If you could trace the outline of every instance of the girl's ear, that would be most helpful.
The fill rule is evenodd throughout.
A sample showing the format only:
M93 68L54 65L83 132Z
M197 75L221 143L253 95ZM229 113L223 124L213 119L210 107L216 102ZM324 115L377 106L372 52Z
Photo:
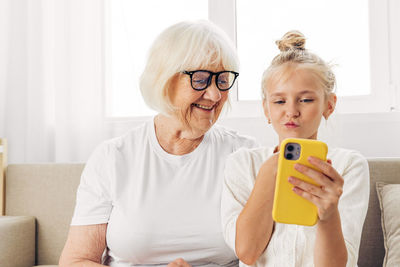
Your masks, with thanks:
M337 100L337 97L335 93L330 93L328 96L328 97L325 109L323 113L324 118L327 120L331 114L332 114L335 109Z
M264 98L262 102L264 113L268 121L268 124L272 124L271 123L268 107L267 100Z

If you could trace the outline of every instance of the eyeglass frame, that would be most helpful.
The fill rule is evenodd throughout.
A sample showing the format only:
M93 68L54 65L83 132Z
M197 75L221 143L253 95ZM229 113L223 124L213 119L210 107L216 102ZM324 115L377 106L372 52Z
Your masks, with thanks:
M190 76L190 82L192 89L196 90L197 91L202 91L208 88L211 84L212 79L214 75L216 76L215 81L216 87L221 91L227 91L232 88L239 74L238 72L230 71L226 71L214 72L207 70L197 70L193 71L183 71L180 73L186 74ZM205 87L201 89L197 89L193 87L193 82L192 77L195 72L206 72L210 74L207 83ZM224 89L220 89L217 82L220 74L226 72L233 73L235 76L233 80L232 85L228 88Z

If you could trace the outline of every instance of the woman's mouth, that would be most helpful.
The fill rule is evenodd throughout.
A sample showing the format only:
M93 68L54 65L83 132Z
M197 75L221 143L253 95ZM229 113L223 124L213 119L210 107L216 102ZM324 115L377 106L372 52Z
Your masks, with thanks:
M205 111L211 111L215 106L216 105L206 106L208 105L203 105L195 103L193 103L192 106L196 107Z

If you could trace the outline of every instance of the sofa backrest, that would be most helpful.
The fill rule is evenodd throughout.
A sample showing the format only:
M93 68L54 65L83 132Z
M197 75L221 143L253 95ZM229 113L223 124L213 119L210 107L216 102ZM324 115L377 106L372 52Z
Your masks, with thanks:
M370 173L370 194L369 205L366 219L364 223L362 237L360 247L358 263L358 267L382 266L385 253L385 250L383 240L383 234L381 224L381 213L376 188L376 182L383 182L391 184L400 183L400 158L380 158L378 159L369 159L368 161Z
M36 265L48 265L57 264L67 236L72 215L74 208L77 188L84 165L82 164L20 164L16 165L8 165L6 174L5 215L28 215L36 217Z
M60 254L65 243L75 203L76 192L84 164L20 164L8 166L6 177L6 215L28 215L36 217L37 221L36 230L36 264L40 265L51 264L57 264ZM384 249L380 215L381 215L375 187L377 181L389 183L399 183L400 165L400 158L395 159L369 159L371 186L369 207L365 223L364 223L358 263L358 267L382 266L385 251Z

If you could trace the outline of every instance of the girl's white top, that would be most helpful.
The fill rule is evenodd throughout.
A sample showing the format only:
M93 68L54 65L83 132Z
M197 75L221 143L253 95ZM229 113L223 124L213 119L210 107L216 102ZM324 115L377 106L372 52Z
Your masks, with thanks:
M254 139L238 135L234 132L215 125L206 133L200 145L191 153L179 156L170 154L163 150L157 141L153 120L152 120L118 138L106 141L97 147L86 164L77 193L77 201L71 225L108 224L106 236L107 250L103 258L103 262L112 266L164 266L178 258L182 258L194 266L233 266L238 264L235 255L226 244L223 238L220 216L220 206L224 167L227 156L242 146L256 147Z
M328 158L332 160L332 165L344 179L343 193L339 201L339 209L343 233L348 253L348 261L347 266L357 266L358 253L363 225L368 207L369 195L369 171L366 159L357 152L339 148L329 149ZM221 208L224 238L231 248L235 251L236 221L251 193L259 170L262 164L273 154L274 148L257 148L255 149L241 149L229 156L226 164L224 185L222 195L222 204ZM270 241L266 249L253 266L262 267L309 267L313 266L313 252L317 225L311 227L287 224L275 223L275 228ZM243 262L239 262L241 266L246 266Z

